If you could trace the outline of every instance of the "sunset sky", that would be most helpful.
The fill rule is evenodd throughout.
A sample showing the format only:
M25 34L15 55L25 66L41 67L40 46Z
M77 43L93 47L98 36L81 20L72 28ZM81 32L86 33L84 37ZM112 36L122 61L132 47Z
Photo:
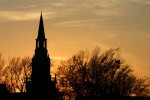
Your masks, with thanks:
M99 46L102 50L106 50L110 48L114 48L121 47L121 54L128 64L132 66L136 73L145 76L150 76L150 0L0 0L0 50L4 57L21 56L31 56L31 58L34 53L35 45L35 39L37 38L38 28L41 10L42 10L43 14L45 30L46 37L48 40L48 50L49 54L52 59L57 60L70 57L74 54L80 50L86 50L84 49L92 50L95 46Z

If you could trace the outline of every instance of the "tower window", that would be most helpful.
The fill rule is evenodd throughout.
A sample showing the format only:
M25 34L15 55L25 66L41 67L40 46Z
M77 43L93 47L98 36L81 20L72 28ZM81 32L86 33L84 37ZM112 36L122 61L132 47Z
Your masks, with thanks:
M40 41L36 40L36 48L39 48L39 42Z

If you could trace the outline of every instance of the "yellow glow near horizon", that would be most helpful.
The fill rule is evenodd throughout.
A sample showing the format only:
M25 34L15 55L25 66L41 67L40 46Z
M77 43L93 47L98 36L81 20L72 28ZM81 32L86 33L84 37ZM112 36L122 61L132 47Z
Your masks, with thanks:
M68 0L57 0L53 1L45 0L31 0L33 1L23 0L20 1L16 0L11 1L9 0L1 0L0 3L0 51L5 57L20 56L33 56L35 47L35 40L37 36L39 20L42 7L46 37L48 40L48 51L51 58L57 60L70 57L78 51L87 49L91 50L97 45L101 47L103 51L110 48L116 48L121 47L121 52L123 56L130 65L134 68L135 72L143 76L149 76L150 66L149 60L150 58L150 50L149 46L150 40L150 19L149 21L150 15L149 11L150 9L150 2L145 0L129 0L125 1L121 0Z

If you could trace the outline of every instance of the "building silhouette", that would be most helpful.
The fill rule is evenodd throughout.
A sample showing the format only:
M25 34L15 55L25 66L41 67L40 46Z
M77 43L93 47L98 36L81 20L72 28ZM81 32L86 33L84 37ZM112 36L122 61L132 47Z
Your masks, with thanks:
M3 95L7 96L18 97L18 96L25 97L32 97L30 96L39 97L48 97L54 99L58 99L59 95L60 96L56 87L56 75L55 77L51 77L50 72L50 65L51 67L50 59L47 48L47 39L45 37L44 25L43 21L42 12L41 13L39 24L39 27L36 42L35 52L32 59L32 70L31 75L28 79L28 77L24 80L26 80L25 85L26 83L26 92L15 93L11 93L7 90L6 85L7 84L0 84L0 97L4 96Z
M56 76L52 81L52 78L50 74L50 68L51 62L50 64L50 59L47 48L47 39L45 37L44 25L43 21L42 12L41 13L39 24L39 28L37 37L36 41L35 54L33 55L32 62L32 70L31 77L30 81L27 81L26 84L26 90L27 94L32 95L43 95L47 96L56 97L56 90L57 92L56 87Z

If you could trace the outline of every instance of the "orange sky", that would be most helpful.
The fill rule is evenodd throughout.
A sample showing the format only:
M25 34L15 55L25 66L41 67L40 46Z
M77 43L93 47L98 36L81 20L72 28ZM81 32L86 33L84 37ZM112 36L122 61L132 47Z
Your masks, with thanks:
M51 58L55 60L70 57L75 53L82 49L87 49L92 50L96 45L101 47L102 50L113 48L121 47L122 58L125 58L127 63L131 65L135 72L143 76L150 76L150 61L149 63L150 55L150 1L146 0L31 0L0 0L0 51L4 54L2 55L8 57L17 56L31 56L34 54L35 44L35 40L37 36L40 13L42 8L43 14L46 37L48 40L48 50Z

